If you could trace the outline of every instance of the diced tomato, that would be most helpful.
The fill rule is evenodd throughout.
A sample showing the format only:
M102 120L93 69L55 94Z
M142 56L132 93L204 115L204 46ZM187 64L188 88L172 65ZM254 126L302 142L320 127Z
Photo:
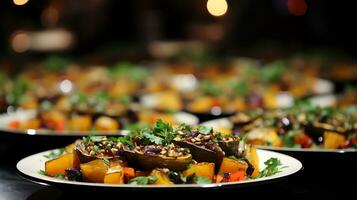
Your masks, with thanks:
M312 146L313 142L312 140L308 135L304 134L305 135L302 135L298 137L297 136L296 142L302 146L302 148L308 148Z
M241 171L238 171L234 173L231 174L229 180L229 182L233 182L246 180L244 171L240 170Z
M135 172L134 168L126 167L124 167L124 178L126 182L135 177Z
M55 127L56 131L63 131L65 128L65 122L63 121L59 121L57 122Z
M212 107L221 107L222 104L220 100L218 99L213 99L212 102Z
M221 179L220 182L234 182L246 180L245 173L243 170L238 171L233 173L223 173L220 179ZM217 175L217 179L216 182L218 181L218 177L221 175Z
M11 129L15 129L19 128L21 122L18 120L14 120L9 123L9 128Z

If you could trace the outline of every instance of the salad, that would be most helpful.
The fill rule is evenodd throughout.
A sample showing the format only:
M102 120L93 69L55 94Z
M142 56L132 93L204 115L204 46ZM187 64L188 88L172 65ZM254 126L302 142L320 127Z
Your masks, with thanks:
M91 136L85 137L62 149L53 151L46 157L45 170L38 172L44 175L66 180L110 184L164 185L185 184L203 184L244 181L273 175L279 172L282 167L280 161L276 158L271 158L265 162L266 168L260 171L259 160L255 147L246 144L239 136L225 136L209 127L200 126L194 127L183 124L173 126L159 119L153 126L128 135L119 137Z

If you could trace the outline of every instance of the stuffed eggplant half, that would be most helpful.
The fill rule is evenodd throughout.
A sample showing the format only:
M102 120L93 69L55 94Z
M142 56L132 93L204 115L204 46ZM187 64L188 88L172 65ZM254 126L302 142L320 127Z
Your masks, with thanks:
M48 176L74 181L80 181L113 184L149 184L162 185L185 184L200 184L242 181L261 177L259 169L259 160L255 147L245 144L238 136L225 136L209 127L193 127L183 124L174 127L159 119L154 126L125 136L117 137L94 136L84 137L67 146L63 151L49 155L50 160L45 163L45 169L42 173Z
M246 113L239 113L230 119L233 124L232 132L236 135L245 136L248 143L259 145L278 147L327 149L353 149L357 148L357 106L352 106L344 108L328 107L317 107L306 103L286 109L268 110L257 110Z

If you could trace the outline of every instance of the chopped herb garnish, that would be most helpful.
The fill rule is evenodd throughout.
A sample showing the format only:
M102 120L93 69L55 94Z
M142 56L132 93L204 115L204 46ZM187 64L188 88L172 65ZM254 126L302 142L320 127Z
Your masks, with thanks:
M146 177L142 176L138 176L140 177L136 177L130 180L129 180L128 184L139 185L145 185L156 182L157 181L157 177L155 176L148 176Z
M40 170L39 169L38 174L47 176L47 174L44 170Z
M208 184L212 183L212 180L209 179L205 177L199 176L195 176L194 179L195 183L200 184Z
M199 133L207 135L207 134L212 133L213 129L212 127L202 126L198 126L198 131Z
M90 141L90 138L88 137L84 137L82 138L84 145L88 145Z
M193 131L192 130L192 127L191 126L184 123L183 123L179 125L178 130L183 130L189 132Z
M105 139L107 137L103 136L90 136L90 140L93 142L99 142Z
M65 151L65 148L59 148L61 149L57 149L52 151L47 155L44 155L44 157L50 159L54 159L59 157L62 156Z
M59 174L55 176L54 177L54 178L62 180L65 180L66 179L64 174Z
M268 177L280 172L281 172L281 169L285 167L280 165L282 165L279 159L275 158L271 158L264 162L264 163L266 166L260 173L259 177Z
M96 145L94 145L92 150L96 153L98 153L100 150L100 148Z
M110 163L109 159L105 158L103 158L103 162L108 166L110 165Z
M119 137L117 138L117 142L120 143L121 143L130 147L134 147L134 143L131 141L130 140L131 136L129 135L125 135L127 136Z
M142 140L144 144L151 144L162 145L164 140L163 139L159 137L154 135L147 132L144 132L139 136L141 140Z

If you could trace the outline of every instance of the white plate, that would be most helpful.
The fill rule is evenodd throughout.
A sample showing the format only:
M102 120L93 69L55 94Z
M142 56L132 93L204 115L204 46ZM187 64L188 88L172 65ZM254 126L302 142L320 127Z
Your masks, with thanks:
M99 187L104 188L115 188L113 189L122 188L133 188L137 189L144 188L207 188L214 187L233 186L237 186L249 184L258 184L264 182L272 181L277 179L284 178L288 176L296 173L302 169L302 163L296 159L286 155L280 153L264 150L257 150L258 155L260 162L260 168L262 169L265 167L264 162L269 159L273 157L279 159L284 167L282 168L280 172L274 175L267 177L244 181L227 183L209 184L200 185L194 184L187 184L166 186L166 185L157 186L153 185L133 185L125 184L121 185L109 184L98 183L78 182L58 179L39 174L40 169L44 171L45 163L48 159L43 156L48 155L50 151L43 152L29 156L19 161L16 166L21 176L36 182L55 185L80 186L86 187L91 186Z
M30 119L36 116L36 111L30 110L19 110L10 113L0 114L0 132L4 132L18 134L37 135L60 136L81 136L90 134L95 135L124 135L130 132L126 130L119 130L114 132L92 131L74 131L66 130L58 132L53 130L40 129L34 130L36 129L20 130L13 130L8 128L10 122L14 120L25 121ZM186 112L179 112L172 115L178 123L184 123L190 125L198 125L199 120L196 116Z
M281 147L261 146L257 146L257 148L261 149L277 151L284 152L306 152L325 153L357 153L357 149L351 149L353 148L347 149L327 149L309 148L311 149L305 148L297 148ZM207 121L201 124L201 125L215 128L215 129L219 128L223 128L232 129L233 125L228 118L222 118L218 119Z

